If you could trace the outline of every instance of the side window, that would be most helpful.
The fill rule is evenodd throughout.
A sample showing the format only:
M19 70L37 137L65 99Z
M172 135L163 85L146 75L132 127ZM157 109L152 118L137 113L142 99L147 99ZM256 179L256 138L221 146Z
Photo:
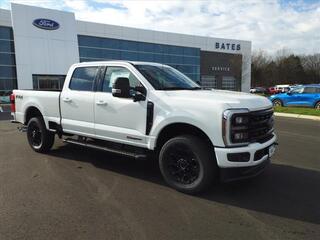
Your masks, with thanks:
M304 89L304 93L316 93L316 88L314 87L305 87Z
M134 87L138 86L142 86L141 85L138 79L127 69L123 67L107 67L103 82L102 89L103 92L111 92L112 90L112 86L116 79L120 77L124 77L129 78L130 87L134 88Z
M71 78L70 85L69 83L69 88L73 90L84 91L92 91L95 77L98 71L98 67L80 67L75 69Z
M291 91L291 93L301 93L305 90L304 89L303 87L299 88L296 88Z

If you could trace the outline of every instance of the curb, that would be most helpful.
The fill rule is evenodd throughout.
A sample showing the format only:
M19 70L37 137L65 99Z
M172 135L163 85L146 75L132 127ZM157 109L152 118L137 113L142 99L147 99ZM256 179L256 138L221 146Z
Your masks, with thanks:
M286 117L296 118L305 119L320 121L320 116L316 116L306 115L296 114L284 113L274 112L274 114L275 116Z

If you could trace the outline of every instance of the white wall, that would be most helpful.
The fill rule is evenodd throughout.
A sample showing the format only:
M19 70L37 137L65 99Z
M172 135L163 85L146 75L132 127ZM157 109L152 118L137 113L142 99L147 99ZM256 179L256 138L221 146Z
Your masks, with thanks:
M75 17L73 13L28 6L11 3L11 12L12 24L14 32L15 51L17 70L17 80L19 89L32 89L33 87L32 74L50 74L65 75L72 63L79 62L79 56ZM56 30L46 30L38 28L33 25L33 21L39 18L43 18L53 20L59 23L60 27Z
M0 10L0 26L5 26L10 27L12 26L11 21L11 14L9 10L1 9Z

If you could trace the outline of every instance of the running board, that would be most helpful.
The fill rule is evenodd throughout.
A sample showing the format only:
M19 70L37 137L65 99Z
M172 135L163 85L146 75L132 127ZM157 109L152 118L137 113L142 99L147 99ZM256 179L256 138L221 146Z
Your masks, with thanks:
M112 153L121 155L137 159L146 159L148 154L131 152L128 151L116 149L104 146L101 146L86 142L68 138L67 139L63 139L63 143L64 142L77 145L86 147L94 149L106 151Z

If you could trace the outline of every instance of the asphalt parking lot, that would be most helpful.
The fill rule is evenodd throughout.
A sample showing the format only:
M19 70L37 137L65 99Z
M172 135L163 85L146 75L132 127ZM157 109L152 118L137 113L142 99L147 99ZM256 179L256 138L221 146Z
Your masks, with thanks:
M34 153L28 145L25 134L17 131L15 125L6 120L0 121L0 239L143 239L313 239L320 239L320 121L276 117L276 127L280 144L270 166L261 176L247 181L215 185L208 193L198 196L190 196L179 193L166 186L159 172L157 164L152 161L138 161L70 145L57 141L52 151L46 155Z

